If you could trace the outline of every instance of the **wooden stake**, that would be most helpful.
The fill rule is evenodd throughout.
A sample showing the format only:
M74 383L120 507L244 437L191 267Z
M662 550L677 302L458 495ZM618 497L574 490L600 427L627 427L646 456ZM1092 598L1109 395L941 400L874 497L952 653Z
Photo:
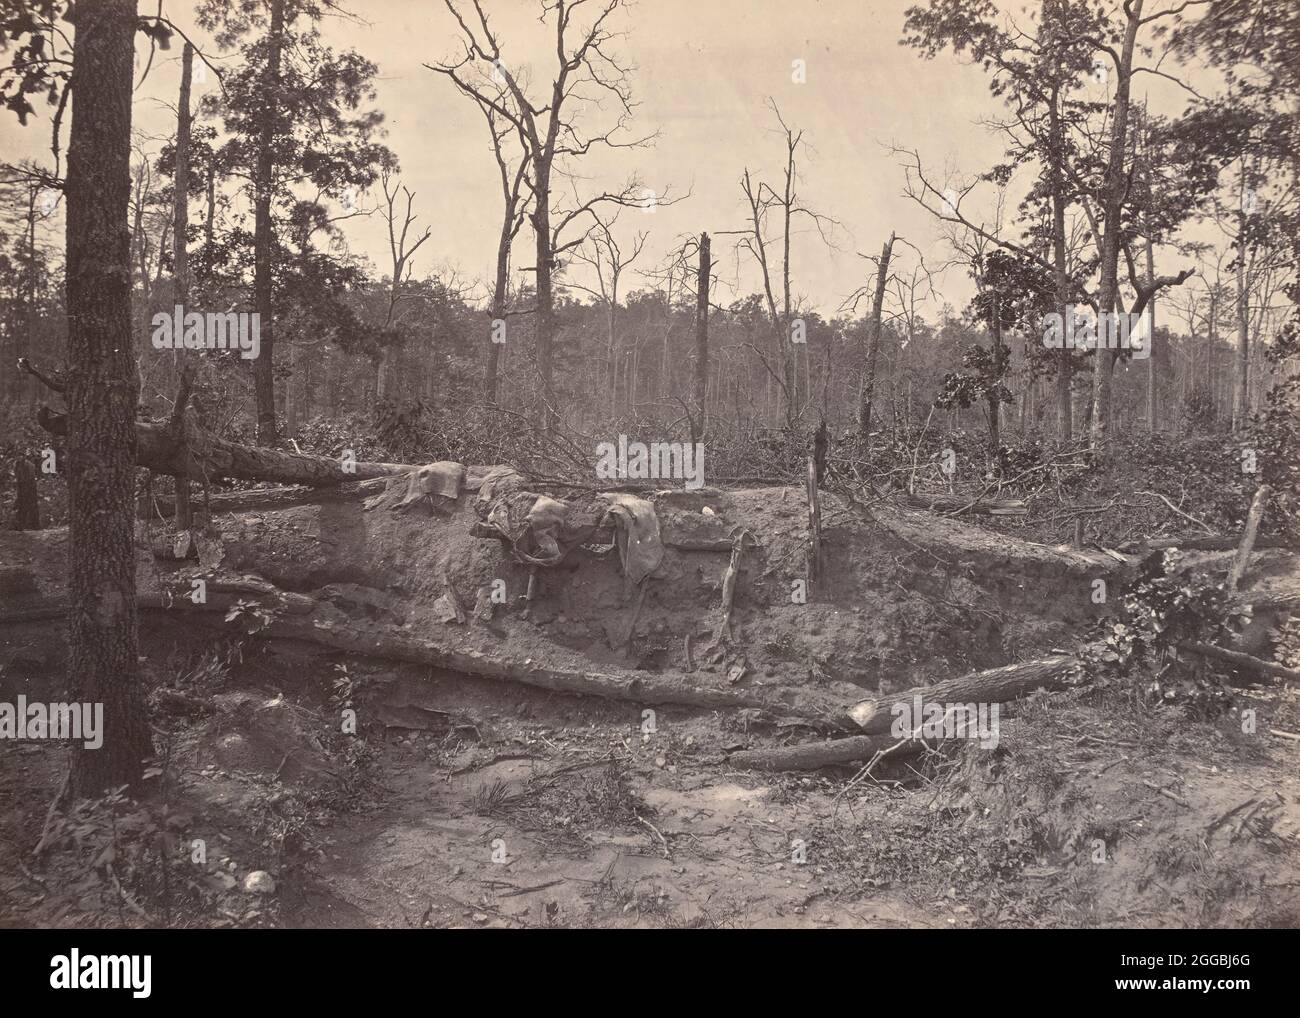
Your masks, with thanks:
M1258 530L1271 490L1268 485L1261 485L1256 492L1249 511L1244 531L1234 559L1228 579L1228 593L1235 593L1238 585L1246 570L1250 556L1254 547Z
M809 542L808 573L809 587L820 580L821 568L821 524L820 501L817 477L817 469L815 457L811 456L807 459L807 484Z

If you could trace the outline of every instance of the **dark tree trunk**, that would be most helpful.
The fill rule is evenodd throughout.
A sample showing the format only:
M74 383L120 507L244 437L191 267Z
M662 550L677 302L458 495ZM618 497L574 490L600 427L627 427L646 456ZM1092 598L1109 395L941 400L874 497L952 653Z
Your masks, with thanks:
M888 277L888 268L895 236L892 232L882 249L874 296L865 368L859 407L859 434L865 440L870 436L872 411L885 288Z
M1156 343L1156 327L1154 311L1155 300L1153 296L1148 303L1150 324L1147 376L1148 431L1155 434L1159 429L1158 366ZM1148 283L1154 282L1154 246L1149 237L1146 244L1146 268Z
M189 279L187 244L191 117L190 102L194 48L187 41L183 48L181 81L178 108L178 122L175 152L173 257L175 284L175 302L183 306L188 303ZM177 527L187 531L192 525L189 480L176 477ZM188 395L193 376L193 360L182 351L179 355L184 358L181 374L184 379L181 387ZM178 398L175 414L177 419L185 413L185 407Z
M540 394L540 422L547 433L554 431L558 423L553 382L553 318L552 259L549 208L549 185L550 163L542 157L536 157L534 208L533 218L536 246L536 304L535 321L536 351L539 374Z
M72 86L72 117L67 176L67 342L66 396L69 409L67 448L70 544L69 671L72 700L103 704L103 746L96 751L74 744L71 791L81 797L140 780L142 759L153 751L139 680L133 517L135 426L138 383L132 357L130 237L127 228L130 187L131 111L136 0L83 0L77 5Z
M708 324L710 273L711 268L710 239L706 232L700 235L700 246L697 285L696 338L696 357L694 383L694 401L698 408L701 433L705 429L707 392L709 373L709 347ZM666 384L663 391L669 391Z
M286 0L272 0L265 87L263 91L264 107L259 128L259 139L255 177L255 305L260 317L260 354L253 367L258 437L260 445L273 446L276 442L276 413L274 379L273 228L271 213L273 194L275 188L273 146L279 111L278 97Z
M1121 211L1129 186L1125 163L1131 98L1132 70L1137 35L1141 25L1144 0L1130 0L1125 5L1127 24L1117 70L1117 84L1112 115L1110 145L1105 177L1103 212L1104 231L1100 256L1100 280L1098 292L1098 310L1100 314L1113 315L1119 307L1119 262L1122 233ZM1111 426L1112 376L1118 350L1102 348L1099 326L1098 345L1094 355L1093 411L1090 423L1090 443L1094 449L1105 446Z
M1001 404L996 387L1001 379L1006 350L1002 340L1002 332L1000 302L994 298L991 334L992 350L993 386L987 396L991 455L995 464L998 460L1000 447L1000 416Z
M207 184L206 215L204 225L204 234L205 246L210 250L214 240L215 200L215 166L210 161L207 171Z
M1052 93L1049 107L1049 185L1051 189L1053 258L1056 310L1064 323L1071 296L1068 268L1065 219L1066 205L1061 164L1064 158L1063 132L1059 116L1059 89ZM1073 351L1066 345L1059 353L1056 380L1058 440L1063 444L1070 442L1073 436L1072 391Z

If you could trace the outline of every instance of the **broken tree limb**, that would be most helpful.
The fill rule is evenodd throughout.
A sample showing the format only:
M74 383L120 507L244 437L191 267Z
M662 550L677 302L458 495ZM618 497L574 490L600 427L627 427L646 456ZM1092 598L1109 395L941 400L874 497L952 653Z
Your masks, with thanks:
M718 629L713 642L714 647L731 642L732 638L731 622L735 594L745 542L753 539L747 529L740 527L733 533L731 556L723 575L722 592L722 614Z
M889 695L860 701L851 708L850 715L864 734L876 734L889 731L893 722L895 704L911 705L918 696L925 703L999 703L1018 698L1039 689L1058 690L1068 685L1078 660L1069 654L1048 657L968 674L920 688L899 691Z
M981 513L991 515L1026 515L1028 510L1024 500L1003 500L980 497L973 498L959 495L934 493L907 493L902 496L903 503L913 508L933 511Z
M26 357L19 357L17 366L23 371L31 375L52 391L62 393L66 392L66 385L62 378L61 372L54 371L48 375L40 371Z
M1261 485L1257 490L1251 504L1242 537L1227 580L1228 593L1235 593L1238 585L1245 572L1256 541L1257 534L1271 491L1269 485Z
M1300 681L1300 670L1292 669L1274 662L1267 661L1239 651L1235 651L1200 642L1179 644L1180 649L1230 664L1239 669L1255 673L1272 675L1294 681Z
M230 478L318 486L328 486L410 472L419 468L415 465L362 462L350 463L346 469L341 459L284 452L274 449L244 445L223 440L198 427L192 420L185 420L185 440L178 440L169 423L136 422L136 463L155 472L202 481ZM49 433L61 436L66 434L67 422L64 414L42 407L37 414L38 423Z

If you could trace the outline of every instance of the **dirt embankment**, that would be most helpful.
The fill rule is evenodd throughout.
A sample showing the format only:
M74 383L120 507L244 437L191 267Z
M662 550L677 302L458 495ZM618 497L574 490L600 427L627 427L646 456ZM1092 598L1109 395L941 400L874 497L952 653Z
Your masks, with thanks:
M71 926L114 923L247 926L1286 925L1300 921L1298 742L1270 731L1300 732L1295 693L1275 686L1240 693L1236 713L1204 722L1084 690L1035 698L1005 715L1001 745L861 770L760 776L727 762L734 754L817 737L798 722L758 722L748 713L596 700L394 662L298 639L249 639L223 615L153 607L142 616L160 763L141 805L81 819L120 853L111 877L94 850L68 842L38 861L29 858L62 769L59 746L3 744L0 787L0 921ZM803 605L790 596L807 572L802 492L770 488L657 499L668 554L638 614L614 553L576 552L572 566L547 572L525 618L526 571L495 542L471 536L472 511L397 513L346 501L221 516L200 545L201 562L157 560L141 549L140 589L157 593L175 576L254 574L315 606L305 620L429 638L469 651L650 676L682 673L688 633L696 646L696 681L723 690L807 693L840 703L1066 647L1098 611L1096 579L1116 598L1129 566L1101 552L1032 546L934 516L877 508L869 513L829 495L824 508L824 573ZM61 624L54 615L0 628L3 694L55 697L62 686ZM64 536L0 535L0 596L7 612L49 603L62 590ZM742 557L732 649L716 664L700 652L716 630L729 535L742 525L758 540ZM442 622L436 604L451 589L468 609L493 579L504 579L509 598L491 621ZM212 848L201 865L183 851L160 881L163 833L181 850L201 841ZM1288 556L1260 555L1251 582L1295 569ZM256 873L271 874L274 894L244 888ZM736 653L750 666L733 687L726 673ZM340 733L341 710L357 711L357 735ZM1256 734L1241 734L1243 709L1259 712Z

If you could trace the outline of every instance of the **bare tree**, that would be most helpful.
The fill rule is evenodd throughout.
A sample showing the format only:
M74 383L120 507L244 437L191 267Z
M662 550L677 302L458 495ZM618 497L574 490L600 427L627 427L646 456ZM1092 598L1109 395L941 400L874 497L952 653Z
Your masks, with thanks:
M796 347L803 340L793 333L795 315L792 300L791 243L796 218L802 217L812 222L828 247L832 246L828 233L838 224L830 217L817 213L802 203L798 191L800 150L804 146L803 134L788 125L775 102L770 97L765 103L778 123L783 138L785 153L780 190L754 177L747 166L743 171L741 188L745 201L748 222L743 230L725 232L742 235L737 245L750 255L759 270L772 331L773 347L770 359L754 348L782 395L783 413L787 427L793 426L800 413L797 379ZM772 238L770 220L778 219L780 235ZM768 249L780 244L780 258L778 263ZM776 289L779 284L781 302L778 308Z
M892 232L883 245L881 254L877 260L877 271L868 336L867 349L859 396L859 434L865 441L870 436L872 412L883 311L891 257L896 235Z
M574 259L589 266L594 272L597 283L595 288L571 282L565 285L589 294L601 300L606 312L607 380L611 416L617 412L617 355L618 351L617 320L620 285L624 274L643 252L648 236L648 231L639 231L633 236L629 249L625 251L616 238L613 229L618 219L618 213L605 219L593 211L594 227L590 232L587 243L575 250Z
M418 217L413 212L414 193L398 182L392 182L390 171L386 170L381 175L381 183L385 201L379 212L386 222L391 258L391 279L385 321L381 331L383 339L376 354L375 398L377 402L386 399L390 348L399 344L399 336L396 329L397 309L403 297L402 286L411 269L411 258L431 236L431 229L427 227L419 237L410 242L410 229ZM405 209L399 209L399 198L405 196Z
M456 61L425 66L449 77L462 92L487 105L516 129L526 148L528 185L532 198L529 216L534 231L536 287L535 332L543 423L549 433L558 422L553 377L555 325L553 276L560 254L583 243L585 232L567 241L563 235L569 226L590 226L589 217L604 205L634 206L646 201L664 203L666 196L647 195L638 181L632 179L622 189L576 200L572 207L556 206L555 179L566 163L580 159L598 148L633 148L649 143L654 135L624 140L633 114L630 69L612 50L619 36L612 28L614 16L628 5L626 0L543 0L542 20L553 25L555 61L549 92L543 100L528 97L528 82L521 71L503 62L501 45L479 0L443 0L460 29L463 54ZM588 130L577 111L603 100L611 100L616 112L614 121ZM505 87L497 94L485 86L483 74ZM584 25L576 15L585 6L594 12Z
M711 269L711 243L708 233L701 233L699 241L699 256L697 276L696 341L693 399L699 415L700 429L704 429L707 416L707 395L709 375L709 339L708 330L709 296ZM693 432L692 441L696 438Z
M492 140L494 158L498 168L502 192L502 221L498 238L494 282L490 308L491 316L488 359L485 377L485 398L490 403L496 402L501 346L496 337L496 329L503 326L509 314L509 272L513 244L527 214L529 197L524 191L530 160L529 150L518 130L508 119L498 115L495 103L486 103L471 95L485 117ZM519 153L512 157L505 140L513 134L519 141ZM505 95L497 95L498 104Z

